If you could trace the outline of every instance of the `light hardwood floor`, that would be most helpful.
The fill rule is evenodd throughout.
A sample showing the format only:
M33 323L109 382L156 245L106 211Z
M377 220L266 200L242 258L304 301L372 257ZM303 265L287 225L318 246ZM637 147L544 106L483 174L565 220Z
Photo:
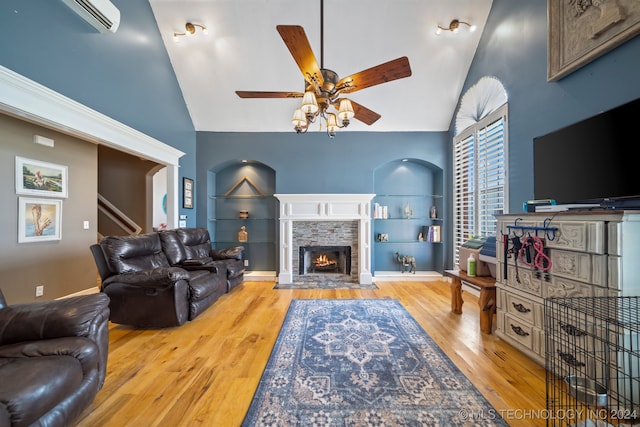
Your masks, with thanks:
M464 293L463 315L450 313L450 290L447 281L423 282L381 282L376 290L275 290L272 282L247 282L223 297L195 320L180 327L161 330L142 330L111 324L108 369L105 385L89 408L82 414L78 425L84 427L105 426L239 426L248 408L292 299L332 299L389 298L398 300L507 421L512 426L546 425L546 420L542 419L545 407L545 369L493 334L480 333L477 298L468 292Z

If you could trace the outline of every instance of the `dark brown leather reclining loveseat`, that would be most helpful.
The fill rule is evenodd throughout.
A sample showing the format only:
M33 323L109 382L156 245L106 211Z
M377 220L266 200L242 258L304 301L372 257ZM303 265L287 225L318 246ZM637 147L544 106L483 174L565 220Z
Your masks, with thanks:
M194 319L209 307L220 297L243 281L244 268L242 258L243 246L221 251L212 250L207 229L190 228L163 231L131 236L111 236L103 238L99 244L92 245L91 249L102 280L101 291L110 296L111 322L138 327L158 328L178 326Z
M213 267L221 269L223 265L226 272L227 292L231 290L243 282L245 269L243 260L244 246L239 246L218 250L212 248L209 232L204 228L185 228L159 232L163 249L171 265L178 266L190 270Z
M107 295L97 293L51 301L7 305L0 290L0 426L34 426L65 427L71 425L91 403L105 381L109 340L108 334L109 302Z

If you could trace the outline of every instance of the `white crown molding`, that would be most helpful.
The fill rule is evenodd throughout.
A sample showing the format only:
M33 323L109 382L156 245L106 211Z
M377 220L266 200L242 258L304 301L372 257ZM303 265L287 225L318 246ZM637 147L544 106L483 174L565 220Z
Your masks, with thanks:
M170 228L178 226L179 160L185 153L60 94L0 65L0 111L27 121L71 135L92 143L99 144L162 164L167 165L167 206L172 206L167 211L167 223Z
M106 146L167 165L179 166L179 160L185 153L60 94L0 65L0 111L7 113L55 130L72 135L91 142L106 145Z

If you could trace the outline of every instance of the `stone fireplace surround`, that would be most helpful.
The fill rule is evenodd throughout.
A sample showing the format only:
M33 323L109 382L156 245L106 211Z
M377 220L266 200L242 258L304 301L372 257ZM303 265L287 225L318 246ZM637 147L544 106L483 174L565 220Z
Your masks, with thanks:
M371 194L274 194L280 202L279 217L279 268L278 283L283 284L293 284L298 273L298 255L299 247L309 243L294 241L294 236L301 235L301 230L296 229L296 225L302 225L303 230L308 224L300 223L325 223L321 226L312 228L322 229L339 227L338 229L347 230L352 228L357 231L357 236L344 236L343 232L336 233L327 240L323 240L318 244L339 244L352 246L352 275L360 284L372 284L371 259L372 246L371 241L371 201L375 195ZM343 242L342 237L350 239L349 243ZM343 223L355 223L354 227Z

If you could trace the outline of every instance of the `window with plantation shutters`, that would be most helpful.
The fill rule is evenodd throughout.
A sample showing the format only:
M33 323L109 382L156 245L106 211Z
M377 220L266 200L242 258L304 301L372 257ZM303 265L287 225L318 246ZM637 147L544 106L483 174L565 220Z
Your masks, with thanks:
M459 263L459 247L472 236L477 237L497 234L495 214L505 213L508 205L507 200L507 104L501 107L464 131L454 138L454 213L454 265Z

